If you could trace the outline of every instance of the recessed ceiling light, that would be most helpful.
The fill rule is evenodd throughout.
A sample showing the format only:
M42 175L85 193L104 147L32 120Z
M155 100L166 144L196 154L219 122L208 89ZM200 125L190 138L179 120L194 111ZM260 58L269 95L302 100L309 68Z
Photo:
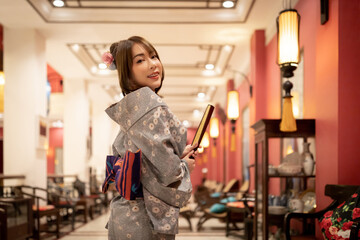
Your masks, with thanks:
M225 51L230 52L231 52L232 48L231 46L227 45L225 45L224 48Z
M53 3L54 6L57 7L63 7L64 5L64 4L63 0L54 0Z
M206 64L205 67L207 70L211 70L214 69L214 65L212 64Z
M190 126L190 122L186 120L185 121L184 119L183 124L185 127L189 127Z
M74 44L73 43L72 48L75 52L78 52L79 50L79 45L78 44Z
M230 8L234 7L234 2L232 1L224 1L223 3L223 7L226 8Z
M104 63L99 63L98 67L100 68L98 69L103 69L103 70L107 68L107 65Z
M200 117L200 113L201 114L199 110L198 109L194 109L196 110L193 110L193 113L194 117Z
M204 94L206 93L200 92L197 94L197 97L200 99L204 99L206 95Z

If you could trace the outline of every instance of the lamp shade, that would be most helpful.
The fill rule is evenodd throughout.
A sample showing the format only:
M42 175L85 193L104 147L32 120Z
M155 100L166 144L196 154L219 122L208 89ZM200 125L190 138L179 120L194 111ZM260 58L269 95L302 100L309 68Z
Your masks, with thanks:
M227 117L232 120L237 120L237 119L239 116L239 95L237 91L229 91L227 97Z
M201 153L205 152L204 151L204 146L203 148L202 146L198 148L198 152Z
M219 122L218 118L214 117L212 119L211 117L210 124L210 137L213 138L217 138L219 135Z
M204 148L210 147L208 146L210 145L209 134L207 132L205 132L202 140L200 145Z
M295 9L288 9L281 12L277 19L277 35L278 45L277 62L282 72L283 77L293 77L293 71L296 69L300 59L299 34L300 16Z
M4 113L4 91L5 77L3 72L1 70L0 73L0 113Z

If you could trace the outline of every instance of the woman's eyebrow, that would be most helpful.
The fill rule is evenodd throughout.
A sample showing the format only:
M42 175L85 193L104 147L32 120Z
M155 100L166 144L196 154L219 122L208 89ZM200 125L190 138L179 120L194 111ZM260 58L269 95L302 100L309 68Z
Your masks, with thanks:
M145 56L145 54L144 53L140 53L136 55L132 58L134 59L139 56Z

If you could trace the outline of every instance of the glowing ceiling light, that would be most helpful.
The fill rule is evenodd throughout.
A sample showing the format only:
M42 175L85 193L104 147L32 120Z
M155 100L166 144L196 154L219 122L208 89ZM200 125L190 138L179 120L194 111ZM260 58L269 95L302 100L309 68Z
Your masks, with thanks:
M74 44L73 43L72 48L75 52L78 52L79 50L79 45L78 44Z
M205 69L210 70L214 69L214 65L212 64L206 64L205 67Z
M201 92L200 91L197 95L197 98L200 99L204 99L206 95L205 93Z
M107 65L105 63L101 63L98 65L99 69L103 69L103 70L107 68Z
M60 0L54 0L53 3L54 6L57 7L63 7L64 5L64 1Z
M223 3L223 7L226 8L230 8L234 7L234 2L232 1L224 1Z
M185 127L189 127L190 126L190 122L186 120L185 120L182 122Z
M199 110L198 109L194 109L196 110L193 110L193 115L196 117L200 117L201 114Z

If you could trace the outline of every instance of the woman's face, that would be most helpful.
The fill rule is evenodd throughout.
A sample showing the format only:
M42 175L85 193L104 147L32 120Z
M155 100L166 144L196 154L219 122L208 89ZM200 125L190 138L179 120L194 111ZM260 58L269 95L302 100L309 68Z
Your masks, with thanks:
M142 45L135 43L132 48L132 56L133 60L131 81L135 84L136 88L145 87L145 86L150 87L153 91L161 85L162 73L162 64L158 58L155 52L149 54Z

